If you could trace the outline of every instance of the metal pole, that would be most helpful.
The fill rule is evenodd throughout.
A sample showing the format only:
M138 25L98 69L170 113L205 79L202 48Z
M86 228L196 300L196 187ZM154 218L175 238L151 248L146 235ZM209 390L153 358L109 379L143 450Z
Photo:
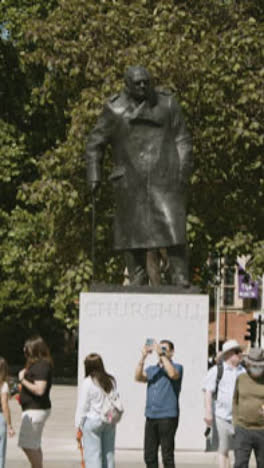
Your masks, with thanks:
M262 276L262 288L261 303L261 310L263 314L264 312L264 273Z
M95 196L94 192L91 193L92 203L92 227L91 246L91 254L92 270L91 281L92 283L94 279L95 265Z
M258 344L259 348L261 348L261 344L262 338L261 340L262 336L261 338L262 328L262 316L260 315L258 315Z
M264 273L262 276L262 284L261 301L261 313L259 316L259 346L261 349L262 345L262 324L264 324L264 322L262 322L262 318L264 314Z
M221 291L221 259L219 256L217 263L217 280L218 284L217 284L215 292L216 308L216 354L218 354L219 350L220 330L220 311Z
M225 306L225 329L224 338L225 342L227 340L228 330L228 316L227 309Z

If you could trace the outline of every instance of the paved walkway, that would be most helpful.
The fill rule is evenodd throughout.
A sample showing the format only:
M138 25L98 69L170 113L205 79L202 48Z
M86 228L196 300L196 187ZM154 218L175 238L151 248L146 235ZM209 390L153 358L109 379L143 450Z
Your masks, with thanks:
M75 431L73 425L77 390L75 386L53 386L52 391L52 397L53 407L52 414L47 423L45 428L43 440L44 464L44 468L80 468L80 457L75 438ZM15 399L12 399L10 403L14 428L17 432L14 438L8 440L6 468L29 468L29 465L24 454L17 446L17 435L19 430L21 410L19 405ZM176 452L176 456L177 468L202 468L217 467L217 457L215 453L193 452ZM144 468L142 451L131 450L127 451L119 450L116 454L116 468ZM252 468L256 465L253 462Z

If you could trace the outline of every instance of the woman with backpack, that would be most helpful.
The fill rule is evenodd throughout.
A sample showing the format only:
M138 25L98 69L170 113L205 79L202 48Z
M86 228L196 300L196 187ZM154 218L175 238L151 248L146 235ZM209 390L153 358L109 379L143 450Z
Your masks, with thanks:
M115 412L111 411L111 404L112 398L117 397L115 378L105 371L104 365L101 356L95 353L91 353L84 359L85 377L80 389L76 412L75 421L77 432L82 431L85 464L85 468L114 468L115 464L114 460L115 438L115 428L118 416ZM120 407L120 418L122 410Z

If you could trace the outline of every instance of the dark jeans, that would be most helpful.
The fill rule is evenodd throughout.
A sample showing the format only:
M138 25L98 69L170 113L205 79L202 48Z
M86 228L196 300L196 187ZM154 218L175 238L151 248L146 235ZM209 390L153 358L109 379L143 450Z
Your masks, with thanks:
M158 468L158 452L159 444L161 447L162 459L164 468L175 468L174 455L174 443L175 435L178 425L178 418L174 418L154 419L147 418L145 425L144 457L145 465L146 463L147 468Z
M253 449L256 458L257 468L264 468L264 430L258 430L246 429L236 425L235 430L235 463L234 468L248 468L250 456Z

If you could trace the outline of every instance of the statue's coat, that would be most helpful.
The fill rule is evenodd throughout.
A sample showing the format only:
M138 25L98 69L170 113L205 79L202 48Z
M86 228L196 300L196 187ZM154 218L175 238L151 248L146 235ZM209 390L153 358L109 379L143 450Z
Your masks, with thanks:
M171 93L164 91L154 91L151 100L137 104L123 92L110 98L89 137L86 149L87 170L88 182L101 181L101 167L106 145L111 144L114 166L110 178L114 186L116 205L114 228L114 249L123 250L138 248L154 248L185 244L186 240L186 187L192 166L191 138L186 128L180 107Z

